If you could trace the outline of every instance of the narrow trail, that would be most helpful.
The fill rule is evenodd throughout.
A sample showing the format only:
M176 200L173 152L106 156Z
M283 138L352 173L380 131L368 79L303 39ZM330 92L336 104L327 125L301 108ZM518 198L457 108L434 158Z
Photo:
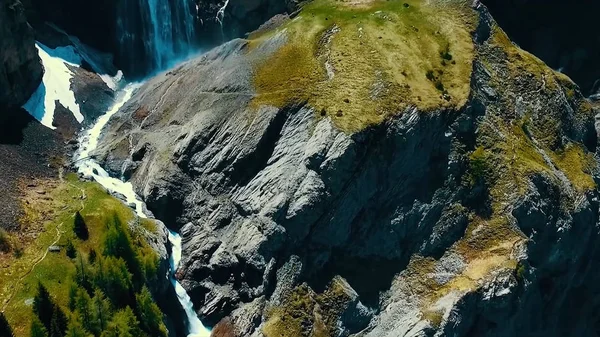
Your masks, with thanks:
M54 241L46 247L42 256L38 258L34 264L30 267L26 273L19 277L17 285L6 301L4 303L2 308L2 312L4 312L16 294L21 288L24 279L31 274L38 265L44 261L50 251L50 248L58 243L65 232L61 230L65 222L64 221L59 224L55 227L56 232L56 236ZM74 218L76 213L81 211L85 209L85 205L84 201L87 197L84 189L70 182L66 183L74 188L75 188L80 190L81 194L80 202L82 207L70 216ZM62 169L59 172L59 178L61 182L64 182L63 178Z

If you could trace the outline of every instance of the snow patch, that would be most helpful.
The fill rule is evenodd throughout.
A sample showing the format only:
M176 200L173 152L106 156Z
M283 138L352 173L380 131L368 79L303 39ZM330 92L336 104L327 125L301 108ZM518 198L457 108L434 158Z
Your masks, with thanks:
M48 47L38 42L36 45L40 57L45 70L41 84L23 107L27 111L44 125L54 130L53 121L54 113L57 101L72 112L77 121L81 123L84 118L80 111L80 107L76 102L74 94L71 90L71 80L73 73L66 65L77 67L81 64L81 57L77 54L72 46L62 47L58 47L54 49Z
M101 64L98 60L98 56L94 50L80 42L77 38L67 35L73 45L51 48L39 42L35 43L44 68L43 81L23 107L28 112L45 126L54 129L53 120L57 101L72 112L77 121L81 123L84 119L79 105L76 101L74 93L71 89L71 80L74 74L69 67L79 68L84 59L112 91L116 91L123 78L123 73L119 70L115 76L107 75ZM66 33L55 27L59 32Z

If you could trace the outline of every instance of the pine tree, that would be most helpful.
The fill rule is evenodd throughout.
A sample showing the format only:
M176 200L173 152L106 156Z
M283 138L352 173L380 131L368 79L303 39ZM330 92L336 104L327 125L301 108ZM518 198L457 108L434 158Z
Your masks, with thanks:
M30 336L33 337L48 337L47 331L43 324L38 318L34 316L32 320L30 331Z
M88 337L88 333L83 327L81 324L80 318L76 313L70 318L65 337Z
M76 282L72 281L74 280L70 280L68 281L69 285L69 296L68 307L71 312L75 311L76 307L77 294L78 294L79 287Z
M76 279L79 286L91 292L93 288L92 286L92 282L90 279L90 274L88 266L83 257L82 254L77 254L76 265Z
M0 312L0 336L5 337L14 337L14 335L12 329L9 324L3 312Z
M79 316L82 325L86 330L90 331L92 330L93 320L91 303L92 301L86 290L80 288L77 293L76 301L75 310Z
M74 221L74 225L73 229L78 238L82 240L87 240L89 237L89 233L88 228L83 217L82 216L78 210L75 215Z
M94 249L90 249L88 258L88 262L91 264L94 264L95 260L96 262L97 255L96 251Z
M139 313L138 316L140 319L140 324L143 329L154 336L167 337L167 330L163 322L163 315L159 308L153 300L150 292L147 287L144 286L139 294L136 295L137 308Z
M144 278L142 267L139 261L130 236L129 231L127 226L123 224L117 214L114 214L112 222L110 222L103 238L103 250L102 252L104 256L110 256L123 259L126 262L128 269L133 275L134 284L137 289L141 288Z
M130 303L133 299L132 290L132 276L128 270L127 265L123 259L111 257L99 258L97 265L96 278L95 283L117 307L124 307Z
M66 256L72 259L76 257L77 252L75 247L72 241L70 240L69 240L66 245Z
M139 323L130 307L127 307L123 310L121 310L114 315L112 319L109 323L106 330L101 334L101 337L137 337L141 335L141 332L139 328Z
M110 302L107 300L104 294L100 289L96 289L94 293L93 302L92 300L94 322L92 331L95 336L99 336L107 327L108 323L111 319L112 315L111 306Z
M67 319L64 313L58 305L54 305L52 315L49 337L64 337L67 327Z
M54 305L50 297L48 290L44 287L41 281L38 285L38 291L34 299L33 306L33 310L39 319L46 329L46 330L50 330L51 322L53 313Z

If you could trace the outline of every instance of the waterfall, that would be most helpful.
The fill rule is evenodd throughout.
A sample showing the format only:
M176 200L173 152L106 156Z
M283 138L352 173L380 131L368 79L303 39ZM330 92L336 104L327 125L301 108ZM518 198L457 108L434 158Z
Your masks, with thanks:
M165 69L189 55L193 51L195 36L195 16L192 11L195 5L194 0L120 0L118 7L117 32L119 49L118 58L126 74L136 77L143 77L153 72Z
M229 3L229 0L225 0L225 1L222 7L220 7L216 15L216 19L219 23L221 27L222 30L223 28L223 22L225 15L225 11Z
M131 98L133 93L140 85L138 84L129 84L121 91L115 105L108 110L106 114L98 118L94 125L88 130L83 133L79 140L79 149L75 156L75 160L74 164L80 174L88 178L93 179L104 187L110 192L120 194L124 196L127 204L134 205L135 211L138 216L142 218L147 218L145 211L144 203L136 194L131 183L120 180L110 176L93 158L91 154L97 147L101 133L112 116L117 113L122 106ZM177 233L169 232L169 240L172 246L172 252L170 258L170 272L168 276L175 289L178 299L184 310L186 315L189 337L209 337L212 333L201 322L194 311L191 299L184 289L175 277L175 273L178 267L181 256L181 238Z

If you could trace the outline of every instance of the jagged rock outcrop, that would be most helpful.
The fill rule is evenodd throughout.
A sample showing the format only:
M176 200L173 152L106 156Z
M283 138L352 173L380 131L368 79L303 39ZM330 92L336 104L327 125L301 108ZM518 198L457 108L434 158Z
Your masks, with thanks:
M567 2L556 0L545 1L503 0L482 0L490 9L491 13L512 39L523 48L533 53L554 69L559 69L580 85L584 94L589 95L597 92L599 88L600 71L596 65L600 55L599 38L595 31L596 14L600 9L600 3L592 1L578 0Z
M230 0L225 7L225 0L197 0L198 10L198 29L199 35L203 39L199 42L203 45L213 46L235 38L239 38L257 29L268 20L277 15L290 14L294 13L299 5L300 1L296 0L254 0L250 1L240 0Z
M35 90L41 81L43 68L37 53L33 32L27 21L22 4L17 0L1 0L0 5L0 34L1 38L0 43L0 107L4 109L17 107L24 103Z
M147 82L108 126L97 155L115 173L125 172L157 217L182 230L184 258L177 275L195 302L199 314L209 326L220 322L218 333L242 336L474 336L593 335L597 332L598 281L595 242L600 224L594 109L569 78L552 70L534 56L514 46L481 4L461 1L399 2L355 1L344 3L315 0L294 18L255 34L250 40L234 40Z

